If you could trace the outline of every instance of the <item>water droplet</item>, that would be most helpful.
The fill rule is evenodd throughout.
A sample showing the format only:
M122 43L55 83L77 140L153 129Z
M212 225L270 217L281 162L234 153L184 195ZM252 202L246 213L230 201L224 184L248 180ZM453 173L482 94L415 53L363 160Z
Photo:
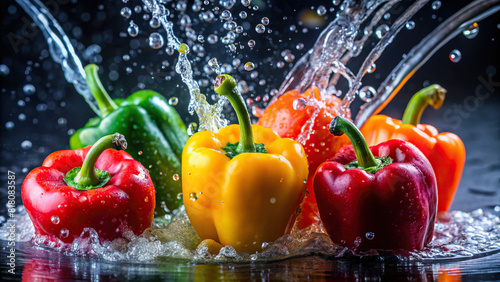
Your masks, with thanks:
M376 64L374 63L373 62L367 70L368 73L373 73L376 69Z
M258 33L264 33L265 31L265 26L262 24L257 24L255 28L255 31Z
M129 7L126 7L122 8L120 12L121 16L122 16L127 19L131 16L132 12L130 8Z
M10 72L10 70L7 65L3 64L1 64L0 67L0 74L4 76L7 76Z
M478 25L477 23L474 23L470 25L463 31L463 35L468 39L472 39L476 37L478 33L479 30Z
M129 27L127 29L128 34L132 37L136 37L139 33L139 27L132 21L130 21Z
M270 199L270 203L272 204L276 203L276 198L272 197Z
M64 228L60 230L60 237L63 238L67 238L69 235L69 230L65 228Z
M237 26L237 23L233 21L228 21L223 24L224 29L231 31L235 30Z
M326 6L321 5L319 6L318 7L316 11L317 15L322 16L326 14L327 10L325 7Z
M435 1L431 4L431 8L434 10L438 10L441 6L442 5L441 1Z
M187 130L188 135L190 136L196 133L197 129L197 124L194 122L190 122L192 123L189 123Z
M341 0L333 0L333 4L336 6L337 6L343 1Z
M289 63L293 62L295 58L295 57L296 56L291 53L287 53L284 57L285 61Z
M241 11L239 14L239 16L241 19L245 19L247 17L247 13L245 11Z
M255 67L254 63L252 62L248 62L244 65L244 69L247 71L252 71Z
M176 181L178 181L180 178L179 174L174 174L173 176L173 180Z
M389 27L387 25L383 24L378 27L377 28L375 32L377 38L380 39L389 31Z
M413 30L415 26L415 22L411 21L408 21L405 26L407 28L405 29L412 30Z
M369 240L375 239L374 238L375 234L373 233L375 232L367 232L365 235L365 237Z
M294 100L292 105L294 110L303 110L307 105L307 101L303 98L299 98Z
M51 218L51 222L56 225L60 223L60 218L57 216L52 216Z
M264 25L268 25L270 22L269 18L268 17L264 17L261 19L261 23Z
M231 12L227 10L224 10L221 14L221 19L225 20L229 20L232 16Z
M35 93L36 89L32 84L27 84L23 86L23 92L27 95L31 95Z
M383 16L383 17L385 20L389 20L391 18L391 14L389 13L385 13Z
M138 5L134 7L134 12L136 13L140 13L142 11L142 7L139 5Z
M453 49L449 55L449 58L452 62L457 63L461 60L461 52L459 50L455 49L454 50Z
M21 148L24 150L28 150L32 148L32 142L28 140L25 140L21 142Z
M178 193L176 197L178 198L176 199L180 199L178 200L182 199L183 195L182 191L181 193Z
M168 101L169 105L174 106L176 106L178 103L178 98L176 97L171 97Z
M154 32L149 36L148 43L149 41L149 46L154 49L158 49L162 47L164 43L164 40L162 35L156 32Z
M248 45L251 49L252 48L255 46L255 41L251 39L251 40L248 41Z
M362 238L358 236L358 237L355 238L354 242L354 246L357 247L361 244L362 240Z
M13 123L15 122L9 121L5 124L6 129L10 130L14 128L15 124Z
M368 102L372 101L372 99L376 97L376 91L373 87L369 86L364 86L364 87L360 89L359 94L358 94L360 98L363 102Z
M296 45L296 49L298 50L302 50L304 48L304 44L303 43L299 43Z
M196 201L198 198L197 194L194 192L193 192L189 194L189 197L191 201Z
M161 23L159 19L155 17L151 18L151 19L149 23L150 27L155 28L157 28L161 26Z
M214 34L210 34L207 38L208 43L213 44L215 44L218 40L218 36Z
M241 0L241 4L247 7L248 6L251 4L251 0Z

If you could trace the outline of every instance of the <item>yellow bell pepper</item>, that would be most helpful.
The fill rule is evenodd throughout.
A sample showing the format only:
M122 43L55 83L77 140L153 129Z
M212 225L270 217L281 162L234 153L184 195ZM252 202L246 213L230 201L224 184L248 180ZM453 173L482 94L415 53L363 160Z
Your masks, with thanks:
M257 125L251 125L249 116L241 95L237 92L235 79L228 75L219 75L216 80L215 91L227 97L235 109L240 125L231 125L221 129L218 133L204 131L194 134L188 141L184 148L182 158L182 176L183 200L187 214L194 228L201 239L212 239L224 245L231 245L237 252L253 252L261 250L262 243L274 241L291 230L295 221L299 207L304 195L308 173L308 164L305 152L300 143L287 138L280 138L273 130Z

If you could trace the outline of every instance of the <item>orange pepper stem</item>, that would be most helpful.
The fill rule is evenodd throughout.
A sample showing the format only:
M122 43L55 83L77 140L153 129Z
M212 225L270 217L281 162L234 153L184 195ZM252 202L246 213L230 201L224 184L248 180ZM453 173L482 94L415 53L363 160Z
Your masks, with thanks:
M445 99L446 91L444 88L437 84L433 84L419 91L412 97L407 106L404 113L402 120L402 124L410 124L415 126L420 123L421 116L425 108L430 105L434 108L437 109L441 107Z
M253 135L250 118L246 107L242 97L237 90L237 85L235 79L231 76L226 74L222 74L216 77L216 81L214 86L214 90L220 95L227 97L230 102L235 110L237 115L240 128L240 141L236 150L239 153L256 152L256 147L254 142Z
M98 73L99 67L94 64L90 64L84 67L85 71L87 84L96 101L101 112L102 117L104 117L118 108L115 102L112 100L102 84L99 78Z
M380 165L380 162L378 162L369 148L367 143L364 137L357 127L350 121L340 116L336 116L330 124L330 133L336 136L340 136L346 134L350 140L353 146L359 167L364 168L376 167Z
M78 190L87 190L104 186L110 178L108 171L99 170L95 168L96 161L103 152L107 149L112 148L125 150L127 146L127 143L123 135L116 133L114 134L105 136L99 139L90 149L85 158L81 167L74 168L67 173L64 179L68 185Z

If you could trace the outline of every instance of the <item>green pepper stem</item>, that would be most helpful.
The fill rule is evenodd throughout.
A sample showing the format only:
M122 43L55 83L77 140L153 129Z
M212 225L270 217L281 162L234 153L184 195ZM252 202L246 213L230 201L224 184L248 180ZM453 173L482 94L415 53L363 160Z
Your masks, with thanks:
M237 85L235 80L232 76L225 74L217 76L216 81L214 86L214 90L220 95L227 97L230 102L235 110L237 115L240 128L240 141L237 149L238 153L249 152L256 152L256 148L254 143L253 136L250 119L248 112L242 97L237 90Z
M102 118L113 111L118 108L118 107L108 94L101 82L99 78L98 73L99 67L94 64L90 64L86 66L85 65L86 80L91 92L96 100L96 101L101 112Z
M446 93L447 92L444 88L437 84L433 84L419 91L412 97L407 106L404 113L402 120L402 124L410 124L415 126L419 124L422 114L425 108L430 105L434 108L437 109L441 107L444 101Z
M76 176L74 180L78 186L86 186L95 185L99 184L100 180L96 173L95 165L97 160L102 153L107 149L112 148L125 150L127 146L127 143L123 135L117 133L105 136L99 139L91 148L87 154L82 165L81 169Z
M358 163L361 168L366 168L376 166L379 164L376 160L374 156L369 148L367 143L364 137L357 127L353 123L346 119L340 116L336 116L332 121L329 129L332 134L336 136L340 136L346 134L350 140L353 146Z

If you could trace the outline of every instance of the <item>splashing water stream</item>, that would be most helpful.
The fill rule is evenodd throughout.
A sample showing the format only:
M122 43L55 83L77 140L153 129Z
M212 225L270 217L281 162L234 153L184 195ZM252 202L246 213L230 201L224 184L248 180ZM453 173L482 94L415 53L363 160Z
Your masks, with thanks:
M68 36L64 32L60 25L43 4L38 0L15 0L28 14L38 26L46 39L52 59L57 63L61 65L65 78L69 83L73 84L77 92L84 97L84 98L96 114L100 116L100 112L98 108L97 103L90 91L86 82L86 76L80 60L76 54Z
M226 126L228 122L224 117L222 112L224 103L228 100L224 97L221 97L217 103L213 105L209 104L205 95L201 93L198 83L193 78L193 72L187 56L190 48L185 45L188 49L179 53L178 61L175 68L177 73L181 75L183 82L187 85L191 97L188 110L191 115L196 112L199 119L199 125L198 130L206 130L214 132L218 132L219 129ZM179 40L175 35L173 31L173 23L168 20L169 10L162 5L158 3L157 0L143 0L143 2L149 9L152 13L153 18L159 19L167 34L167 45L177 50L180 48L181 44Z

